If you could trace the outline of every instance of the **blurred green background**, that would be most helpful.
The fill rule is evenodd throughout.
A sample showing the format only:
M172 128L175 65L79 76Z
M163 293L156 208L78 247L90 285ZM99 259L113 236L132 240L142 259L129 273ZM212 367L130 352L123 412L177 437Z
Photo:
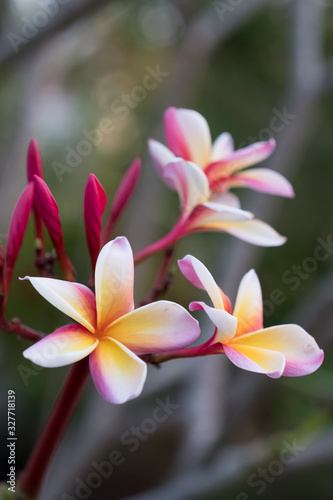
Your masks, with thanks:
M30 138L37 138L43 158L45 178L58 203L69 257L76 267L78 282L86 283L91 273L83 223L83 194L88 175L94 172L107 192L109 205L125 170L137 155L143 159L143 172L136 191L114 234L127 236L136 251L168 232L179 213L179 199L158 178L147 153L147 137L163 141L163 114L168 105L197 109L209 122L213 139L225 129L233 135L237 147L275 136L278 150L264 165L280 171L294 184L296 199L286 200L239 190L243 208L252 210L289 239L279 248L261 249L222 234L194 234L180 242L173 262L190 252L204 262L233 301L240 279L249 268L255 267L262 283L267 326L292 321L304 326L325 350L325 362L318 372L305 378L272 380L253 374L240 372L221 357L169 362L159 370L151 366L143 396L119 408L103 402L90 381L77 412L49 472L41 496L42 500L81 498L76 488L89 480L93 461L106 461L111 451L118 449L125 459L98 487L85 486L91 499L188 500L242 500L265 499L328 500L332 498L331 472L333 463L333 371L332 360L333 318L333 251L325 261L314 262L315 247L333 238L332 153L333 119L333 1L321 0L127 1L69 1L1 0L1 10L0 229L1 244L5 245L10 215L26 182L26 152ZM1 436L6 436L6 391L13 388L17 394L18 464L23 467L69 369L38 370L21 356L29 343L3 332L1 336ZM31 222L15 271L7 311L9 317L18 316L22 322L49 334L68 319L38 296L28 283L19 283L17 277L35 273L33 262L33 226ZM149 294L160 260L159 255L136 269L135 302ZM142 431L156 406L156 398L169 398L179 407L150 433ZM186 306L199 295L177 271L167 298ZM84 152L80 143L107 118L113 121L113 130ZM133 434L132 426L140 426L143 436L135 453L126 442L123 433ZM289 464L281 463L281 453L296 442L302 451L289 452ZM156 89L141 90L147 74L156 74ZM81 150L75 165L63 171L67 155ZM1 479L5 479L7 454L5 446L1 448ZM205 334L211 334L211 327L198 312ZM280 130L271 127L275 116L280 117Z

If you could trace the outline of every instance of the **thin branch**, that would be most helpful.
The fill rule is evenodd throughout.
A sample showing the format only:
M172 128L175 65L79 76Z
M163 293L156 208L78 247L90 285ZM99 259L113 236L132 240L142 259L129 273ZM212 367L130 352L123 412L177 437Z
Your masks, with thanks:
M47 24L43 27L38 28L38 32L34 36L29 39L25 38L21 33L22 25L14 26L8 30L6 43L2 43L0 47L0 66L4 66L17 61L26 56L31 54L41 47L44 43L73 24L87 17L96 11L114 0L73 0L65 6L60 6L59 11L55 16L50 18ZM13 33L24 38L26 42L20 46L18 50L15 51L8 37L9 33Z

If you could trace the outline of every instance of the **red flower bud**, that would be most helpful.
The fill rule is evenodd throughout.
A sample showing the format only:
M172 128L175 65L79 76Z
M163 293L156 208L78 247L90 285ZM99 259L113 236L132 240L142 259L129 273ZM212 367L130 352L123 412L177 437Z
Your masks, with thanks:
M102 225L101 218L106 206L107 200L106 194L102 186L94 174L90 174L86 186L84 198L84 218L87 242L91 260L92 269L94 273L96 261L101 247L101 229Z
M27 174L28 182L34 182L34 176L36 175L41 178L43 178L43 170L41 157L38 145L36 139L31 139L28 149L27 160ZM33 208L35 224L36 244L36 248L39 256L43 256L45 252L45 244L42 224L42 220L35 201L33 202Z
M103 243L106 243L111 237L112 231L116 222L124 209L128 203L133 193L138 181L141 170L141 158L136 158L128 169L123 177L119 187L115 194L113 202L111 208L109 219L103 236Z
M65 279L72 281L75 279L72 265L66 253L65 248L58 207L56 202L50 190L45 182L35 174L34 178L35 188L35 201L43 222L48 232L56 252L61 271Z
M34 192L34 183L30 182L24 190L18 200L13 212L8 231L5 263L4 284L5 302L8 295L13 271L20 249L22 245L30 214L32 208Z
M34 175L43 178L43 170L41 157L37 141L33 137L29 144L27 158L27 172L28 182L32 182L34 179Z

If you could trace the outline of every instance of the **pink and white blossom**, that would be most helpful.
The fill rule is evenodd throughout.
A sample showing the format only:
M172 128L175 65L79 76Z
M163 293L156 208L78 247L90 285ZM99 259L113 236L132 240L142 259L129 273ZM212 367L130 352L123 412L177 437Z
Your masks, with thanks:
M257 275L254 270L249 271L242 279L239 287L233 312L230 302L216 283L213 277L206 267L198 259L188 254L179 263L180 270L183 274L193 285L206 291L211 299L213 307L203 302L191 302L190 307L191 312L199 309L204 310L215 326L215 332L210 344L217 344L217 351L224 352L233 364L248 371L263 373L273 378L277 378L281 376L300 376L312 373L319 368L323 361L324 353L318 346L314 338L298 325L294 324L288 324L266 328L263 328L263 305L261 287Z
M96 263L95 274L95 294L86 286L76 283L47 278L27 277L38 292L53 305L77 323L63 326L24 351L24 356L40 366L55 367L71 364L89 356L90 371L94 382L101 395L108 401L118 404L123 403L138 396L141 392L147 375L147 365L138 355L185 347L195 341L200 333L198 322L180 305L169 301L158 301L134 310L133 297L134 268L132 250L126 237L119 237L104 246L100 252Z

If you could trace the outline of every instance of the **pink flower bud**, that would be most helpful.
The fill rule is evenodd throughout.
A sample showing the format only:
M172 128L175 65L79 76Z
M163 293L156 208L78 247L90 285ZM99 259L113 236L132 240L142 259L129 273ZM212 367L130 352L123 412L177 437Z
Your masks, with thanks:
M37 141L33 137L29 144L27 158L27 172L28 182L32 182L34 179L34 175L43 178L43 170L41 157Z
M106 243L110 238L115 224L124 209L128 203L133 193L138 181L141 170L141 158L136 158L128 169L123 177L119 187L115 194L111 209L109 218L103 237L103 243Z
M34 176L35 190L35 201L43 222L48 232L56 252L61 271L65 279L72 281L75 279L72 265L66 253L65 248L58 207L56 202L50 190L47 185L42 179L36 175Z
M30 214L32 208L34 192L34 183L30 182L24 190L18 200L13 212L8 231L5 262L4 283L4 287L5 297L7 298L13 271L20 249L22 245Z
M36 139L31 139L28 149L27 160L27 174L28 182L34 182L34 176L36 175L41 178L43 178L43 170L41 157L38 145ZM35 224L36 244L36 248L40 255L44 256L45 250L45 246L42 223L42 220L35 201L33 202L33 208Z
M101 218L106 206L107 200L106 194L102 186L94 174L90 174L86 186L84 198L84 216L86 235L91 261L92 269L94 271L96 262L101 246L101 229L102 225Z

